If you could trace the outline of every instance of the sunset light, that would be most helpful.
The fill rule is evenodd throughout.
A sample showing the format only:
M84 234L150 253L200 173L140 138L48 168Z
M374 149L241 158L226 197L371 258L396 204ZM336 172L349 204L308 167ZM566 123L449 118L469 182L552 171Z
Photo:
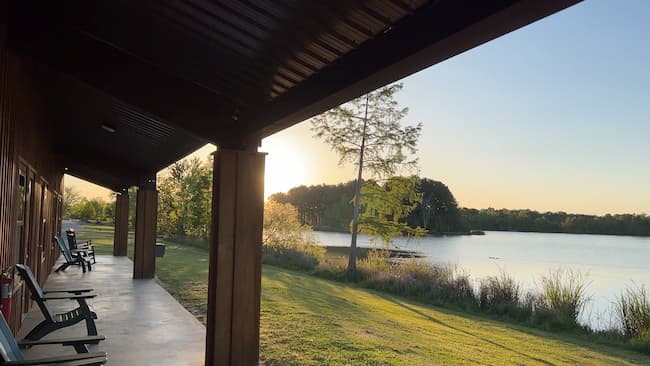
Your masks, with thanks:
M264 143L261 151L267 152L265 172L265 198L274 193L287 191L293 187L305 184L307 178L305 173L309 164L309 156L300 152L288 138L280 138L274 139L270 138L268 142Z
M49 364L96 366L113 365L300 366L523 365L650 365L650 0L495 0L491 1L411 0L306 1L271 0L67 1L9 0L0 5L0 365Z

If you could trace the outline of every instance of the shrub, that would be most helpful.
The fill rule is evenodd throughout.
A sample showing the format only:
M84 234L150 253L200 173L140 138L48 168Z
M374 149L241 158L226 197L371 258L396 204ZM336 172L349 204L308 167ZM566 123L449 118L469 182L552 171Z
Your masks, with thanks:
M264 213L262 263L285 267L290 269L313 270L324 259L326 249L317 245L310 227L299 222L297 210L292 205L278 203L272 199L265 203Z
M264 206L263 236L262 240L264 245L271 245L283 247L292 247L298 245L316 244L312 234L312 229L310 226L301 224L299 220L298 212L296 208L290 204L286 203L279 203L273 200L268 200Z
M650 333L647 332L642 335L636 338L631 339L630 342L633 348L641 352L648 354L650 354Z
M345 282L349 281L356 282L359 280L359 275L358 271L354 273L354 278L350 278L350 274L347 270L348 263L347 258L339 257L332 257L326 255L324 259L320 263L313 273L316 275L325 278L338 281Z
M291 269L304 270L314 270L322 260L325 254L325 249L314 245L300 244L290 246L274 245L264 245L262 251L262 263L267 264L274 265Z
M358 280L362 286L402 296L414 298L435 304L452 304L467 307L474 307L476 303L472 287L468 277L460 272L456 265L433 265L419 259L396 260L388 257L388 251L371 251L367 258L360 260L357 268Z
M650 300L645 286L633 288L628 288L620 295L615 304L616 313L621 323L624 334L629 337L641 340L645 340L646 344L650 346Z

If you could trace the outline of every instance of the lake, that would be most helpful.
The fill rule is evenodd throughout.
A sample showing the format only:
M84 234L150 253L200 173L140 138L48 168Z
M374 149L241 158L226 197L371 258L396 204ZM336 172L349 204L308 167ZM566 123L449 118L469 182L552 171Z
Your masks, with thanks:
M650 289L650 238L616 236L544 233L497 232L487 231L485 236L455 236L425 237L415 240L397 239L392 248L420 251L426 255L426 260L436 264L453 263L457 264L476 281L490 275L497 275L503 270L512 276L526 289L540 287L540 278L551 270L559 268L577 270L587 275L587 292L592 299L581 315L581 322L600 329L608 327L614 320L611 312L614 301L625 287L644 285ZM314 232L321 244L331 246L349 246L350 234L323 232ZM373 243L367 235L360 235L358 241L359 247L374 247Z

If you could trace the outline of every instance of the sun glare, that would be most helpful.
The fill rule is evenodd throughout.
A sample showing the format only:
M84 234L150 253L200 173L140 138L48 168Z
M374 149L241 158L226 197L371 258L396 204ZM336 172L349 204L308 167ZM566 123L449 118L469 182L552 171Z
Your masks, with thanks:
M305 183L305 177L306 162L290 142L278 139L269 139L269 141L265 141L262 150L268 153L266 160L265 177L265 198L268 198L271 194L279 192L285 192L291 188Z

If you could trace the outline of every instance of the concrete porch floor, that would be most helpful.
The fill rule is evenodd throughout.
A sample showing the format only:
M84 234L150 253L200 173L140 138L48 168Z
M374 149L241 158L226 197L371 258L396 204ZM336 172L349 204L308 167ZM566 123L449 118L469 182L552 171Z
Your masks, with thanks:
M88 346L91 352L106 351L110 365L204 365L205 327L154 280L132 280L133 262L126 257L116 257L98 254L96 264L91 272L82 273L81 267L71 266L65 272L51 273L44 289L87 288L94 288L98 296L88 302L98 316L96 323L99 334L106 336L106 340L97 345ZM38 346L26 351L26 358L37 358L49 356L75 353L72 347L50 346ZM81 336L86 335L85 321L51 333L45 338L55 338ZM19 339L23 338L43 317L35 304L26 317L19 333ZM78 302L67 300L57 300L49 302L54 311L61 312L73 309Z

